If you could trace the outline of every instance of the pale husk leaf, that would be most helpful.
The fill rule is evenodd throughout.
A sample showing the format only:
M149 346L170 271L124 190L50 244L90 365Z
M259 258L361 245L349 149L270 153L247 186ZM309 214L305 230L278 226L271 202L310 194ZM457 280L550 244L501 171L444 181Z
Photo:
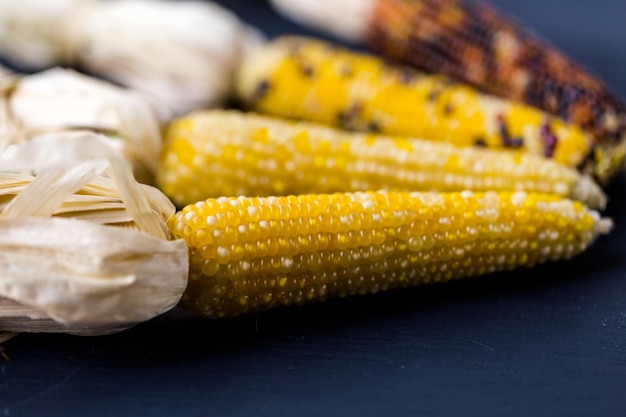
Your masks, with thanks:
M132 217L143 231L158 238L167 239L168 233L162 218L154 215L150 202L153 197L142 192L139 184L134 180L128 164L106 143L102 136L87 132L73 132L62 134L48 134L19 146L8 149L0 156L0 169L5 172L26 171L37 171L39 174L24 191L7 206L0 217L50 216L53 212L52 207L58 207L72 194L77 191L107 167L107 171ZM44 190L48 195L45 199L41 197ZM161 203L167 200L161 199Z
M64 332L80 334L104 334L118 331L161 314L177 304L186 286L188 270L187 248L183 241L169 241L164 219L175 212L172 203L155 188L135 182L126 163L106 142L101 136L86 132L37 139L9 149L0 156L0 171L34 171L35 175L0 173L0 202L4 202L0 216L0 330L16 332ZM100 176L105 168L110 178Z
M0 150L12 144L21 143L54 132L85 130L102 133L106 136L110 144L131 163L135 175L139 181L148 183L152 181L161 147L161 138L159 114L164 112L156 104L141 93L115 86L109 83L83 75L68 69L55 68L39 73L6 79L0 104Z
M68 44L72 39L70 34L75 23L80 20L80 16L84 14L83 10L87 9L96 4L96 0L0 0L0 50L3 55L19 65L33 69L42 69L63 61L68 54Z
M174 307L186 286L187 261L184 241L159 240L130 229L103 226L73 219L47 218L23 218L19 219L0 219L0 295L25 307L18 316L51 319L59 323L53 328L66 332L82 332L83 324L89 328L95 326L102 332L117 331L128 326L150 319ZM28 332L28 327L16 327L0 308L0 330Z
M271 0L270 2L280 13L302 25L325 31L348 41L356 43L360 42L365 35L377 0L352 0L344 1L322 0Z
M78 218L104 224L113 223L132 222L133 220L112 180L107 178L97 178L80 189L77 194L69 195L60 206L53 211L54 216ZM24 174L0 173L0 212L36 178L32 176ZM163 218L167 218L173 214L174 208L171 202L159 191L152 187L141 185L142 192L154 203L153 207L157 209Z

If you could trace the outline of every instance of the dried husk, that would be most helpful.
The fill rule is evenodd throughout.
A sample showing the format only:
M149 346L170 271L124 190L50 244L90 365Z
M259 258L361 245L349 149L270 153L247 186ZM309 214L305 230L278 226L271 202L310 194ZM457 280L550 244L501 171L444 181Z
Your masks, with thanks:
M113 333L150 319L176 306L187 284L188 266L187 248L182 240L170 241L164 220L176 211L171 202L158 189L137 183L133 178L128 164L108 145L103 137L89 131L49 135L8 149L0 158L0 332L60 332L91 335Z
M0 53L18 64L31 69L41 69L59 64L76 65L104 78L141 90L156 97L176 114L186 113L194 109L220 105L232 93L233 73L242 53L261 39L260 33L242 22L232 13L218 5L207 1L129 0L98 1L94 0L0 0Z
M310 26L327 32L339 37L345 41L359 43L366 34L368 24L375 6L376 0L354 0L344 1L322 0L270 0L271 4L278 12L304 26Z
M161 149L161 122L158 117L158 106L142 94L64 68L54 68L32 75L0 77L0 86L2 93L0 100L0 151L12 144L18 144L41 136L47 133L80 130L88 130L101 133L106 136L110 144L132 164L134 174L140 182L151 183L156 169L156 162Z

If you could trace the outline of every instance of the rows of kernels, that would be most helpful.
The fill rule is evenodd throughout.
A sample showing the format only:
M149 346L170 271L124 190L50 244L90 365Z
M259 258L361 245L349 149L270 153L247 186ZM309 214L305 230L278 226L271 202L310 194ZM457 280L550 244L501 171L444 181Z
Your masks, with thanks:
M487 2L478 3L461 0L438 2L387 0L377 2L368 31L367 42L373 50L397 62L403 62L431 73L444 74L458 80L464 80L484 91L514 100L522 101L551 113L592 133L595 137L593 157L585 159L582 170L592 172L604 184L621 168L625 153L626 129L624 103L602 81L586 71L559 51L534 36L527 36L528 32L492 8ZM603 148L603 157L595 159L596 151ZM560 150L565 154L579 150L564 148Z
M477 275L522 266L529 266L552 259L566 259L583 250L595 237L596 215L578 203L548 195L517 193L366 193L257 198L220 198L188 206L168 221L173 236L185 238L190 247L190 282L182 304L189 312L212 317L230 316L280 305L297 304L329 297L380 291L397 287ZM298 220L287 230L280 221ZM251 235L249 225L258 226ZM243 248L235 257L235 247ZM233 232L233 236L224 236L225 231Z
M325 43L302 38L287 37L266 46L266 54L277 59L273 67L268 64L261 51L244 63L240 84L243 97L254 110L286 117L309 120L350 129L414 136L437 141L445 141L464 146L480 145L498 148L507 147L527 150L536 154L552 157L560 162L574 166L579 164L589 152L591 140L581 129L525 105L478 93L469 87L454 83L441 76L424 74L408 68L394 67L373 56L352 53ZM262 60L266 65L257 65ZM282 57L277 51L283 50Z
M157 184L180 206L202 199L222 195L276 195L384 189L395 190L428 190L451 191L467 189L476 190L521 190L569 196L580 176L574 169L534 155L511 152L457 147L413 139L349 133L305 123L292 123L255 115L223 111L200 112L175 122L169 127L163 154L157 176Z

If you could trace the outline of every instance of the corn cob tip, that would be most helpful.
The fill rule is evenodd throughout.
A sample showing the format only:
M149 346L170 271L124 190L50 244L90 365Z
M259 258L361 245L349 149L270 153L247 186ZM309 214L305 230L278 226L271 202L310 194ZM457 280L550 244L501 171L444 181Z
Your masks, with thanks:
M328 32L340 37L345 40L355 42L362 40L365 36L369 25L370 17L373 12L376 0L354 0L339 2L332 0L319 0L315 1L303 0L271 0L272 5L282 14L305 26L311 26Z
M596 237L609 234L614 228L614 223L612 219L605 217L600 217L598 215L593 232Z
M570 192L570 198L584 202L591 208L602 210L606 208L607 199L606 195L599 184L591 177L586 175L581 175L578 180L574 183Z

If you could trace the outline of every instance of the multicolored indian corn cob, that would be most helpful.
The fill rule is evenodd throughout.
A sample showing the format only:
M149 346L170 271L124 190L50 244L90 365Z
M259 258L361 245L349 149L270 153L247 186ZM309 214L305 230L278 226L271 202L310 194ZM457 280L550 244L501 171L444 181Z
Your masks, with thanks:
M369 192L326 194L260 198L241 197L210 199L188 206L169 219L168 225L173 237L185 239L190 250L190 273L188 286L180 305L190 313L210 317L232 316L279 306L293 305L356 294L374 293L388 289L474 276L519 267L528 267L550 260L567 259L585 250L597 236L609 231L612 222L579 203L551 195L524 193L474 193L466 191L458 193L423 193Z
M526 102L577 125L594 134L597 141L587 163L599 179L608 180L623 163L626 152L626 104L608 89L606 85L556 48L536 36L485 2L461 0L421 0L408 2L400 0L376 0L367 37L367 43L378 52L429 71L445 74L470 83L494 94Z
M584 128L595 136L596 141L582 169L591 172L603 182L608 181L622 165L626 154L626 104L609 89L603 82L561 51L485 1L475 0L354 0L349 2L292 0L271 0L281 11L302 23L312 25L349 40L364 43L379 54L433 73L443 74L471 84L484 91L514 100L522 101Z
M536 155L492 149L460 148L447 143L440 143L402 137L394 137L343 131L309 123L289 121L236 111L211 110L196 113L174 120L166 130L164 147L157 171L157 185L180 207L207 198L228 195L260 196L358 191L384 189L388 190L487 191L521 191L551 193L580 200L593 208L604 206L605 199L601 188L590 178L581 174L573 168Z
M436 141L446 141L457 145L517 149L552 158L560 163L576 166L584 161L591 149L593 139L580 128L526 105L483 94L465 85L459 84L439 75L428 75L407 67L392 66L374 56L352 52L322 41L292 36L278 39L261 47L245 59L240 70L238 85L240 96L248 107L261 112L293 118L308 120L349 129L397 135L405 135Z

